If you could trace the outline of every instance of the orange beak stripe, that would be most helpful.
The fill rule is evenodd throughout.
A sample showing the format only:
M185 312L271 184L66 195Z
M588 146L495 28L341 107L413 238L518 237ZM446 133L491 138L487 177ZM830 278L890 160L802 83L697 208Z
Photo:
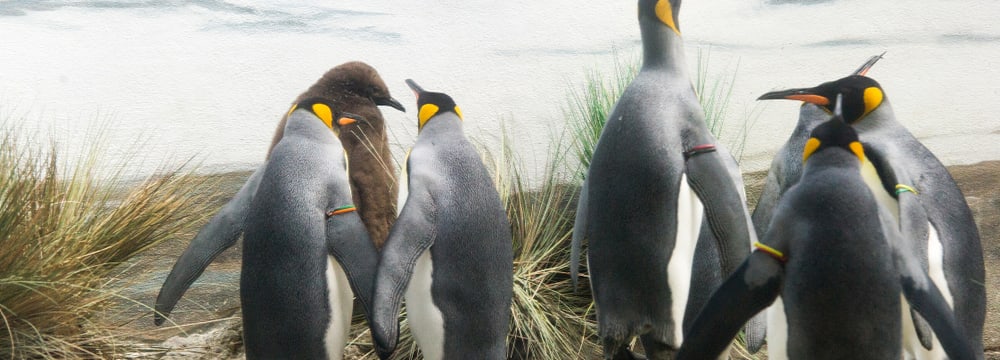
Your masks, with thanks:
M356 120L348 117L340 117L337 122L340 126L344 126L358 122Z
M828 98L819 95L807 94L800 94L796 95L791 95L786 97L786 99L803 101L806 102L822 106L829 105L830 102Z

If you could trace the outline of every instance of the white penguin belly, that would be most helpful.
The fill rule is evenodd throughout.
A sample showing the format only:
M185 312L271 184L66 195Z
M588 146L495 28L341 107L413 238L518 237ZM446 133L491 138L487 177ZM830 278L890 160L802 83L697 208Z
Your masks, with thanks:
M438 360L443 358L444 332L443 316L440 310L434 303L431 290L432 286L432 275L433 265L430 251L426 250L417 260L413 270L413 274L405 294L407 316L411 332L422 352L426 360Z
M940 291L950 307L954 308L953 297L947 284L943 267L944 258L943 249L943 245L939 238L937 229L930 223L928 223L928 246L929 268L929 276Z
M768 359L777 360L788 360L787 350L788 330L788 323L783 304L782 298L779 296L767 310L767 349Z
M338 360L342 358L350 326L353 307L353 293L343 268L332 256L328 256L328 264L325 275L328 288L328 297L330 312L330 318L324 341L325 348L329 358Z
M692 270L696 246L702 222L704 207L701 201L690 187L688 183L686 174L682 174L678 192L677 223L677 231L674 248L667 266L668 281L671 297L671 312L674 323L674 344L681 344L683 340L683 323L690 287Z
M903 297L903 333L904 355L905 359L926 360L938 360L948 358L937 337L932 335L932 350L924 349L916 335L910 311L910 307ZM928 223L928 245L927 243L929 265L928 274L932 281L936 285L949 306L953 309L953 298L944 275L943 264L943 245L940 241L937 230L932 224Z

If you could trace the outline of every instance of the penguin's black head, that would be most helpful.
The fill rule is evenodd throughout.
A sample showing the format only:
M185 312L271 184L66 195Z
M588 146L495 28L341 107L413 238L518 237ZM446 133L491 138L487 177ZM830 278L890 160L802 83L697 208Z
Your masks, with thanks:
M308 98L293 105L288 113L289 115L296 110L301 109L307 110L314 115L326 126L338 136L343 128L364 120L361 116L345 112L334 110L335 108L330 101L322 98Z
M845 122L840 110L836 108L839 104L835 105L834 116L829 120L819 125L812 131L803 151L803 162L806 162L813 155L823 150L833 148L840 148L855 154L859 160L863 160L865 156L862 145L855 130ZM842 101L839 94L836 102Z
M443 93L433 92L426 91L411 79L407 79L405 82L413 91L417 98L418 116L418 131L421 130L430 119L437 115L450 112L456 114L461 120L463 117L461 111L450 96Z
M658 22L672 29L675 33L680 34L678 16L680 8L681 0L639 0L639 17L640 21L645 20L650 20Z
M757 100L780 99L798 100L821 106L829 112L833 111L833 99L838 94L843 94L844 98L843 109L843 118L850 124L855 124L882 104L884 99L884 93L878 82L871 78L861 75L852 75L811 88L793 89L771 92L764 94Z

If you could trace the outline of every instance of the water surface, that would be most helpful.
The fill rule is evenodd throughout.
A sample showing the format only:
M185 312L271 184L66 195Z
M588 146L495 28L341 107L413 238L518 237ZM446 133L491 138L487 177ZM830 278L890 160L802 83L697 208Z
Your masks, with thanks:
M353 59L368 62L379 70L395 97L412 109L415 100L402 81L411 77L428 89L450 93L464 110L467 133L496 149L501 123L511 131L523 159L542 162L552 134L561 131L568 88L580 85L588 71L612 72L616 62L634 58L639 51L635 2L523 1L354 1L319 2L191 0L185 1L52 1L0 1L0 119L21 123L24 130L52 136L68 149L77 149L93 141L91 128L110 119L108 156L118 160L130 153L146 161L135 173L149 173L165 161L176 162L194 158L215 170L249 169L261 162L277 121L293 99L331 67ZM885 58L868 74L882 83L901 121L948 165L1000 158L1000 121L993 111L1000 69L1000 30L994 24L1000 3L966 0L903 3L889 0L778 1L774 0L685 1L680 17L690 69L696 70L698 49L710 52L709 75L728 76L736 72L723 144L731 144L742 129L741 118L758 104L753 99L770 90L813 85L847 75L872 54L888 51ZM749 131L742 165L747 170L764 169L795 124L797 102L769 102ZM415 111L405 114L384 108L397 155L412 144L415 134Z

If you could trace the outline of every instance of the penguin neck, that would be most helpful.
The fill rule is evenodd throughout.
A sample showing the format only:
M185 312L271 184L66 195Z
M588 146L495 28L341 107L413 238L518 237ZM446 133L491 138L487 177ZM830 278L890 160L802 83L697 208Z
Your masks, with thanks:
M810 134L815 127L830 119L830 114L820 107L809 103L803 103L800 109L800 114L799 119L794 129L790 138L793 139L800 140L795 144L800 148L804 145Z
M850 152L845 150L835 149L828 149L817 153L810 157L803 166L802 178L813 172L825 169L836 168L841 169L840 173L846 173L860 174L860 162L857 156ZM852 171L845 172L847 168Z
M321 120L314 115L304 110L296 110L289 116L284 130L284 134L297 136L305 138L327 142L332 140L336 140L336 134L329 128L324 125Z
M888 98L884 98L881 104L874 110L852 125L859 133L863 133L882 130L895 130L901 126L895 119L891 105Z
M428 120L419 132L421 135L426 134L449 133L457 132L462 134L462 120L456 115L452 113L445 113L435 116Z
M683 44L683 38L670 28L658 22L652 20L642 19L640 22L640 26L643 49L643 68L647 69L666 70L678 73L683 74L686 67Z

